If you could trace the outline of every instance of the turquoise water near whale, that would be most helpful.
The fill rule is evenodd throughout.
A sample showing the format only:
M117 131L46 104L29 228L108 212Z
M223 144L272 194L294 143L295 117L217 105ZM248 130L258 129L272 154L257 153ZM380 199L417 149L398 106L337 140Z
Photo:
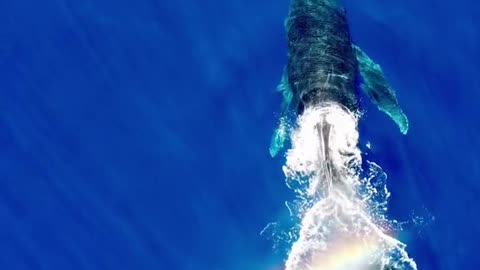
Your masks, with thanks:
M282 170L283 158L269 158L268 147L278 114L280 97L276 91L286 60L284 21L288 10L288 1L190 1L108 1L36 1L0 1L0 239L0 269L283 269L284 247L272 248L273 243L260 233L270 221L289 220L284 202L293 198L293 192L286 187ZM415 1L343 0L354 39L383 69L410 121L409 134L403 137L392 122L367 101L363 102L367 112L360 122L360 146L369 143L368 158L379 164L388 175L388 186L391 193L388 216L406 224L397 237L407 244L407 251L421 269L475 269L480 263L476 251L479 239L478 213L480 128L478 99L480 60L479 3L469 0L451 2Z

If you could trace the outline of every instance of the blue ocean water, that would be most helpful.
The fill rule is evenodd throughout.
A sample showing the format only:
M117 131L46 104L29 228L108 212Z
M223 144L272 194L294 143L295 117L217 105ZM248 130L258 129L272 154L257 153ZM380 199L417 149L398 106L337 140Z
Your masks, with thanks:
M286 61L286 41L283 23L288 11L288 1L231 0L227 1L158 0L130 1L117 0L51 1L3 0L0 6L0 269L228 269L279 270L286 255L272 248L272 242L259 234L269 222L285 219L288 212L283 203L294 196L285 185L282 170L283 158L269 158L268 147L278 116L280 96L275 90ZM480 5L473 0L460 0L452 2L418 1L343 0L355 42L382 66L410 120L410 133L403 137L389 119L365 102L367 112L360 125L361 140L373 144L367 158L379 163L388 175L388 185L392 194L389 213L391 218L408 223L399 235L421 270L476 269L480 264L477 252L479 237L480 170L478 154L480 150L479 90L480 54Z

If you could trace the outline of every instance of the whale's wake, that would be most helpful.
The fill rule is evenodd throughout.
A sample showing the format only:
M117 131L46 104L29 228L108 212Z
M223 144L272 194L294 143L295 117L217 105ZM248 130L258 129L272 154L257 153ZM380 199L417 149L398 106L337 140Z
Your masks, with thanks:
M407 256L404 244L385 233L392 225L385 216L387 200L389 195L385 185L386 176L376 164L368 162L367 176L362 175L362 160L360 151L357 146L358 138L357 122L359 117L339 105L328 103L312 108L308 108L303 112L291 134L292 148L286 153L287 161L283 168L288 184L296 193L298 197L296 213L301 221L298 237L291 247L285 266L285 270L339 270L416 269L416 263Z

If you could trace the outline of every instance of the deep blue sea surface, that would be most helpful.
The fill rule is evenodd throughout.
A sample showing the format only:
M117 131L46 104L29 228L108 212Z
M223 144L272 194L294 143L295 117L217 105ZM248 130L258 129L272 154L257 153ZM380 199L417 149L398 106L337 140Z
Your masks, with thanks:
M27 269L62 270L66 269L265 270L281 269L285 254L272 248L273 243L259 233L270 222L284 219L288 212L283 203L294 195L285 185L282 170L283 158L269 158L268 147L280 108L280 94L275 90L286 62L286 39L283 23L288 11L288 0L252 0L169 1L163 0L53 0L47 1L1 0L0 9L0 269L22 270ZM480 200L480 5L474 0L440 1L344 0L354 40L381 65L411 122L408 136L401 135L394 124L374 107L365 102L366 113L360 125L361 141L373 144L367 159L377 162L389 176L388 185L392 194L389 213L391 218L407 223L399 235L421 270L446 270L475 269L479 268Z

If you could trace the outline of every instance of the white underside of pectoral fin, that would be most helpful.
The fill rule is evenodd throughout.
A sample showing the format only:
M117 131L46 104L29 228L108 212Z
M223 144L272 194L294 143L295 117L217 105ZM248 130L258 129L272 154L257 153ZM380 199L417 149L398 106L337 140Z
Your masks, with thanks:
M277 88L279 92L281 92L283 98L281 108L281 113L278 126L274 131L269 149L270 155L274 157L282 150L287 140L289 135L288 114L289 109L293 99L293 93L289 85L287 74L285 70L281 81Z
M380 110L387 114L398 126L403 134L407 134L409 127L408 119L401 108L396 97L395 91L388 85L380 65L376 64L370 57L357 46L353 44L353 48L357 59L359 71L363 81L360 87L363 91L378 108Z

